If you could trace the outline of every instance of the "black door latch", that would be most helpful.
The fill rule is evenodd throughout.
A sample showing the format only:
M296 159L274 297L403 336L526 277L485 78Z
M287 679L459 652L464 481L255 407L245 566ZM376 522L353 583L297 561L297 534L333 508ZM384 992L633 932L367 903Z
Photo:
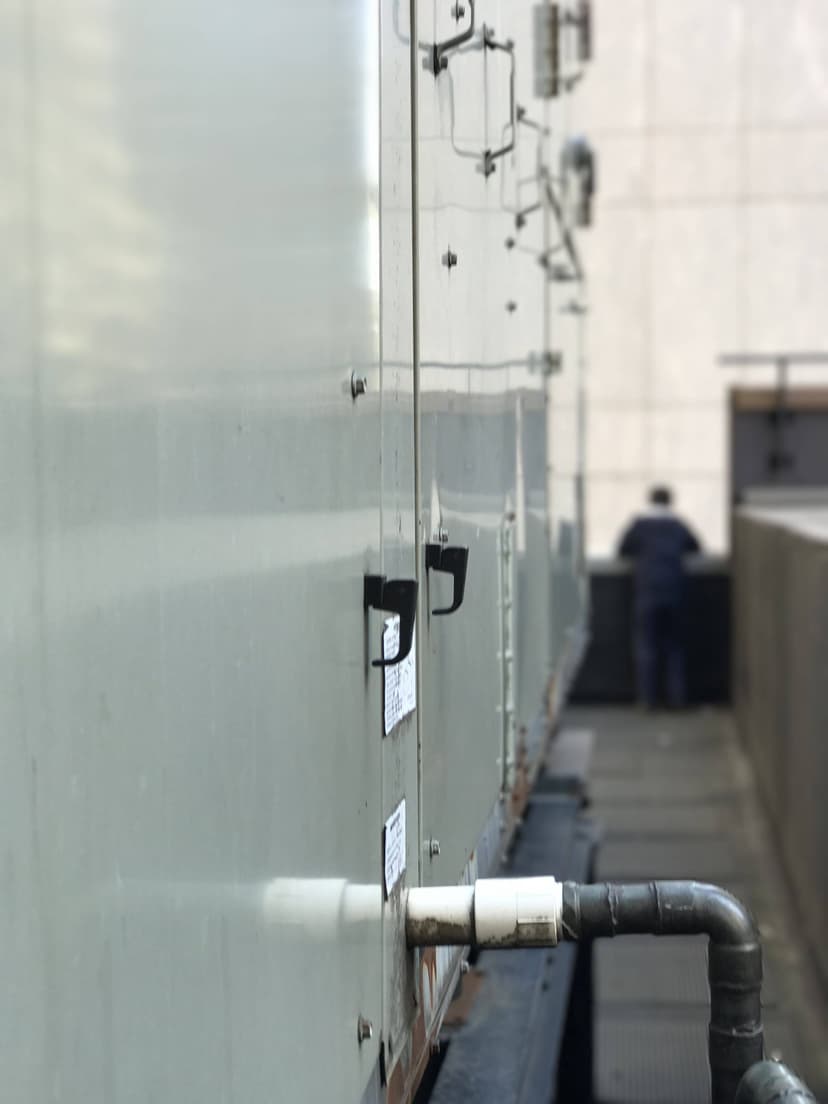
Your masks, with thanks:
M371 661L373 667L382 667L396 665L406 658L411 650L413 642L418 586L416 580L395 579L389 580L383 575L365 575L364 580L364 605L366 609L372 608L398 614L400 619L399 648L395 657Z
M456 546L448 546L438 543L426 543L425 548L425 561L426 569L451 574L453 578L453 598L452 603L449 607L433 610L432 614L436 616L450 614L459 609L463 602L466 580L469 551L468 547Z

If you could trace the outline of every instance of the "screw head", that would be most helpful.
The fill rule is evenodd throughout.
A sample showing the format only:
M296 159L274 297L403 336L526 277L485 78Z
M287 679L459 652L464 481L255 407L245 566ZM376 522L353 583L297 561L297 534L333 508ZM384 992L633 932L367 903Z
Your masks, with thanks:
M507 312L512 313L517 309L517 302L511 300L506 303L506 308Z
M458 256L449 247L446 253L441 258L443 265L450 269L458 264Z
M440 855L440 841L436 839L430 839L428 842L428 854L433 858Z
M373 1036L373 1026L371 1022L361 1015L358 1017L357 1030L357 1037L360 1045L364 1042L370 1040Z

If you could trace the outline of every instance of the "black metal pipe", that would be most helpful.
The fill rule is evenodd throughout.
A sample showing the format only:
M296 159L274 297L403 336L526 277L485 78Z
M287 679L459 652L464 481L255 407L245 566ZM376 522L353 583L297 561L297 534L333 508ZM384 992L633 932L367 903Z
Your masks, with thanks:
M762 955L757 930L748 910L734 897L718 886L688 881L657 881L641 884L618 885L610 884L583 885L567 882L563 884L562 936L572 941L628 934L680 935L703 934L709 935L708 968L711 1004L708 1040L712 1104L734 1104L737 1088L746 1071L763 1057L763 1034L761 1012Z
M807 1087L784 1064L774 1061L765 1061L755 1064L741 1079L734 1104L793 1104L816 1104L816 1099Z

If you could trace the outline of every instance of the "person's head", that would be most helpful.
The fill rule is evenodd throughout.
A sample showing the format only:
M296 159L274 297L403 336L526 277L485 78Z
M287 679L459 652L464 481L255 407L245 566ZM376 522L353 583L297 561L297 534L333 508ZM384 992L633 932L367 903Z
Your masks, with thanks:
M671 506L673 497L671 489L664 485L657 485L652 488L649 495L650 503L655 506L667 507Z

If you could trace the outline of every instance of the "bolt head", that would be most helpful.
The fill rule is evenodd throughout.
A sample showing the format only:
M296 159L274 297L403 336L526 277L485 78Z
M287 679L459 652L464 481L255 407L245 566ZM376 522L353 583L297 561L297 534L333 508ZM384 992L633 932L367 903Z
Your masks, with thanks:
M373 1036L373 1027L372 1022L360 1015L358 1019L357 1032L358 1042L361 1044L366 1041L370 1040Z
M352 373L350 382L352 398L356 399L357 397L365 394L367 390L367 378L354 372Z
M431 857L436 857L440 855L440 844L439 840L435 839L431 839L429 842L429 853Z

